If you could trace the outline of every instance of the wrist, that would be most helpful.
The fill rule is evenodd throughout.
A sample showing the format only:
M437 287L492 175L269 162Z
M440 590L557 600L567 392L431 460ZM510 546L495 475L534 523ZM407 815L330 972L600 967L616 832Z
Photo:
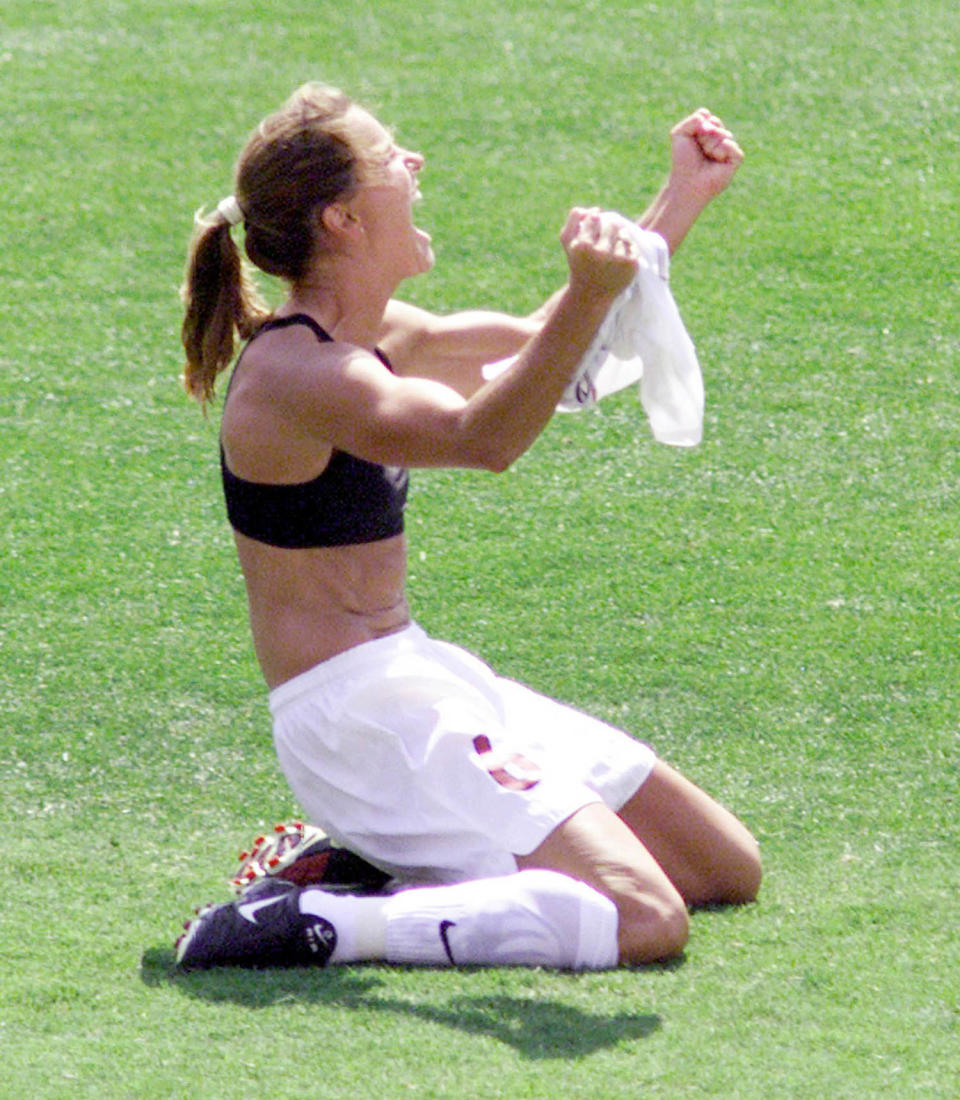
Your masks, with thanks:
M663 206L669 208L676 213L687 217L692 221L698 216L714 197L709 187L681 173L671 172L661 192L661 201Z
M576 316L586 324L598 326L602 321L621 292L621 288L613 289L592 284L588 279L578 280L571 280L559 299L555 313L568 311Z

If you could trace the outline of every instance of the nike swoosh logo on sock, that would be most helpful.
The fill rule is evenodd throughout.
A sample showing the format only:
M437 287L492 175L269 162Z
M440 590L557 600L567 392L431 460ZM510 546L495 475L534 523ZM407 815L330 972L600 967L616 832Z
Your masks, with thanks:
M439 934L446 953L451 965L457 965L453 956L448 937L449 929L456 927L456 922L444 920L439 923Z
M238 904L238 911L243 918L252 924L257 925L256 914L259 910L282 901L287 896L283 894L279 894L274 896L263 899Z

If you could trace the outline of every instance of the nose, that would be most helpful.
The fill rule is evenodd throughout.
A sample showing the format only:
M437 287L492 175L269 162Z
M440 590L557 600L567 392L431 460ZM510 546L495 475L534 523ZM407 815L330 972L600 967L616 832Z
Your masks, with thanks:
M418 174L423 167L425 162L423 155L418 152L405 150L403 156L404 162L408 170L413 174Z

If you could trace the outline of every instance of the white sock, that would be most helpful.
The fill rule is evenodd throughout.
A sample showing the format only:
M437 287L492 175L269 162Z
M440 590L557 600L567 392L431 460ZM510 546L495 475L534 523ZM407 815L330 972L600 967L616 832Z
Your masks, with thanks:
M408 889L386 899L383 912L386 918L385 957L389 962L428 965L510 965L576 969L605 969L618 965L618 917L614 903L583 883L553 871L529 870L510 875L445 886Z
M618 917L614 903L587 885L560 873L543 870L528 870L509 875L435 887L410 888L388 896L337 895L318 888L304 888L300 900L300 911L324 917L333 924L338 941L329 961L331 965L373 960L419 965L469 965L538 966L569 969L608 969L618 963Z
M318 888L307 887L301 892L299 904L301 912L323 917L332 924L336 933L336 944L329 960L329 965L386 959L386 928L387 920L384 910L387 898L381 895L365 896L332 893Z

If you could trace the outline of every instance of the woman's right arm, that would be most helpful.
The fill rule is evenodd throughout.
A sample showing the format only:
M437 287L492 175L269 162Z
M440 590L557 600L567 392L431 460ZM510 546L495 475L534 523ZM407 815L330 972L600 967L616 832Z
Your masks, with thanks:
M291 430L308 434L359 457L387 465L416 466L467 466L502 471L526 451L550 420L563 392L615 298L634 276L637 263L634 245L614 221L596 211L574 210L560 235L570 268L570 278L543 325L524 346L513 368L481 386L469 399L435 379L392 375L371 354L360 351L337 355L330 344L320 386L316 386L316 372L300 371L280 383L271 396L280 403Z

